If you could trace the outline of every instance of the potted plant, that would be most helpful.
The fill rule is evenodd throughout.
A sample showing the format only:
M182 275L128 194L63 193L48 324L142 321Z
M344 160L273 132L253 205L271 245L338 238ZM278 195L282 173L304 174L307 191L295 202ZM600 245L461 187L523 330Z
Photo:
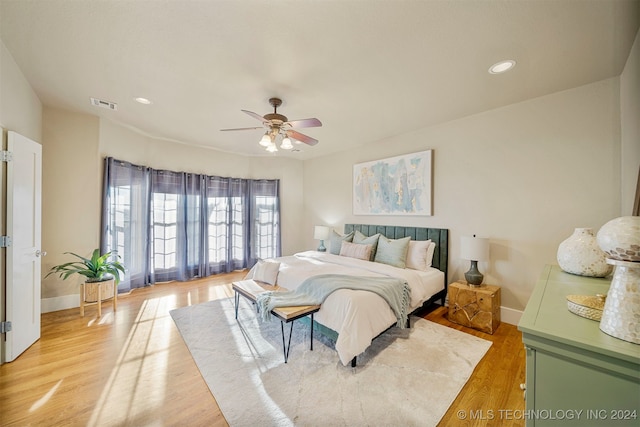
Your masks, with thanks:
M92 254L91 258L86 258L71 252L65 252L65 254L71 254L80 260L69 262L52 267L50 271L45 278L52 274L58 274L64 280L76 273L86 277L85 284L92 284L97 285L110 280L111 284L104 287L106 299L115 296L117 292L117 286L120 280L120 273L125 273L125 268L118 260L119 256L112 252L108 252L100 256L100 249L95 249ZM84 287L84 295L80 295L84 302L95 302L98 300L97 293L98 286L88 286ZM113 255L116 259L110 259Z

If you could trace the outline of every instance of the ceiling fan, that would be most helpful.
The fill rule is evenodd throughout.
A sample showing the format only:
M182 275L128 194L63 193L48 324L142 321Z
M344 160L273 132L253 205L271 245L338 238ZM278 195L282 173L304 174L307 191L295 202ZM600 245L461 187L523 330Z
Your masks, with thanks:
M316 118L311 118L295 120L290 120L284 115L277 113L277 108L282 104L282 100L278 98L269 98L269 104L274 107L274 112L260 116L259 114L246 110L240 110L262 122L263 127L249 127L243 128L221 129L221 131L227 131L250 130L266 128L267 130L260 140L259 144L265 147L266 151L273 152L277 151L276 142L276 137L282 136L280 148L288 150L294 149L290 139L292 139L312 146L317 144L318 140L292 129L297 128L319 127L323 124Z

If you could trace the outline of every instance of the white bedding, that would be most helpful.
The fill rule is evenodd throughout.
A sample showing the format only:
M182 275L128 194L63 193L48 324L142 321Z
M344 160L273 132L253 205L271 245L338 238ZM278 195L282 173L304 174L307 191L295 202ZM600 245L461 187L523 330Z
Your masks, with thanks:
M277 280L278 285L289 290L295 290L306 278L322 274L342 274L356 276L384 276L400 278L406 280L411 288L410 312L421 306L423 302L444 288L444 273L434 268L424 271L402 269L385 264L314 251L307 251L290 256L280 257L275 260L281 263ZM314 317L317 322L339 333L335 348L342 363L346 365L369 346L375 337L397 322L392 310L384 299L372 292L343 289L330 294ZM247 279L252 278L253 270L247 275Z

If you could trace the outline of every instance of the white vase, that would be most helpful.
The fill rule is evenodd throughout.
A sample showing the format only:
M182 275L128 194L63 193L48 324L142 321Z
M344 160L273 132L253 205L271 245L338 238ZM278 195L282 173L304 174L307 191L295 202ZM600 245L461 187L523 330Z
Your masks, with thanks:
M559 245L557 253L557 261L562 270L569 273L583 276L596 277L604 277L611 273L613 267L606 262L606 254L600 249L592 228L576 228L573 234Z

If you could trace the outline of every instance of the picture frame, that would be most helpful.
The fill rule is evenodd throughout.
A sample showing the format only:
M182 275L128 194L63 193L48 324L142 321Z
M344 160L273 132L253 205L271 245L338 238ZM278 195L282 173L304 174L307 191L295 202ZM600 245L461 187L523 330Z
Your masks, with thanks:
M419 152L382 159L363 163L355 164L353 168L353 215L405 215L432 216L432 171L433 149Z

